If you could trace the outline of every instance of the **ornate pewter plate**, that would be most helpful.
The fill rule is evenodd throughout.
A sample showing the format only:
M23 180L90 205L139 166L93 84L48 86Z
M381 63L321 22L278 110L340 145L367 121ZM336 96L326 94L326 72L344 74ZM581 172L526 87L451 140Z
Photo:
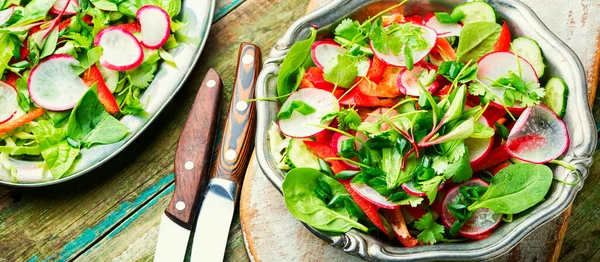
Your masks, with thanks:
M432 246L421 246L406 248L393 243L380 240L356 230L340 235L330 235L306 226L309 230L332 245L354 255L370 260L402 261L427 260L481 260L494 258L508 251L532 231L559 215L567 208L583 185L569 186L558 183L554 183L545 201L514 218L513 223L504 223L487 238L483 240L460 243L445 243ZM548 75L563 77L570 88L567 113L564 119L568 127L571 141L569 149L561 159L577 167L585 179L591 163L597 140L588 101L587 84L582 64L573 51L549 31L529 7L517 0L489 0L488 3L492 5L502 19L507 21L513 35L530 37L538 42L545 56L548 66ZM319 26L321 32L332 30L331 26L342 19L376 2L365 0L334 0L333 2L295 22L272 50L265 64L258 80L257 94L259 98L276 96L276 77L279 70L279 66L292 44L307 37L311 25ZM285 173L278 169L270 153L267 131L271 123L275 120L278 104L274 102L260 101L257 106L258 116L256 141L257 159L262 170L280 192ZM452 7L465 1L455 0L438 1L432 0L411 0L404 7L405 14L410 15L437 10L450 11ZM559 178L570 180L569 172L561 167L553 167L554 175Z
M119 120L130 128L130 135L118 143L107 145L95 146L89 149L82 149L80 158L76 162L72 170L60 179L54 180L50 172L43 168L43 162L22 161L9 159L17 169L16 182L10 175L6 174L7 170L0 167L0 184L21 187L38 187L60 183L80 176L98 167L116 155L132 142L156 117L182 86L192 70L201 53L208 36L213 17L215 4L214 0L183 0L180 17L188 24L182 31L194 43L180 43L179 47L171 51L178 68L172 67L163 63L160 67L153 82L141 96L139 101L147 101L145 108L147 115L142 117L128 115Z

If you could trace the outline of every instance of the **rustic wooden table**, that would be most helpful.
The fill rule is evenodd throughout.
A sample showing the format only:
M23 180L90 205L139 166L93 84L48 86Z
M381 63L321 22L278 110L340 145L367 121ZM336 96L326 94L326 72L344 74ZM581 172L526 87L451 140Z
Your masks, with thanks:
M218 0L213 27L204 53L187 84L147 130L131 146L108 163L93 172L82 177L59 185L42 188L20 188L0 187L0 261L63 261L67 260L96 261L112 260L117 261L152 260L160 215L167 205L173 190L173 160L178 137L202 77L209 67L213 67L222 75L226 88L224 101L228 101L233 80L238 44L245 40L261 46L265 55L292 22L306 12L307 0ZM573 206L569 229L566 233L561 254L563 261L600 261L600 165L595 163L583 189L579 194ZM230 233L226 261L247 261L237 213ZM578 3L592 5L594 0L569 0ZM596 105L595 118L600 120L600 108ZM594 162L600 162L600 156L597 152ZM597 68L592 70L592 74L597 74ZM548 245L543 240L538 245Z

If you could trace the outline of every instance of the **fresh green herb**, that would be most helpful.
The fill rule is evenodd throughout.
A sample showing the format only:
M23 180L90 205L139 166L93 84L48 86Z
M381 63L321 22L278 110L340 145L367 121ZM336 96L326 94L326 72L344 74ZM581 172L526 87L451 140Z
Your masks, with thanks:
M495 132L493 128L490 127L479 122L475 122L475 126L473 134L472 133L471 138L489 138L493 136L494 136Z
M356 79L359 74L359 67L364 58L360 57L341 54L336 57L324 68L324 72L323 76L325 80L336 85L337 86L347 88L351 87L355 83Z
M280 69L277 81L277 95L281 97L280 101L283 102L286 100L284 96L294 92L297 88L301 79L302 78L297 76L303 72L302 68L308 63L312 63L312 59L310 54L310 50L316 38L316 30L311 28L310 34L308 39L296 42L290 49L283 62Z
M434 12L434 14L437 19L440 23L448 23L450 24L459 22L459 21L465 17L465 13L461 11L456 9L450 14L443 12Z
M369 231L367 227L357 221L358 217L348 212L347 206L354 207L353 205L348 205L346 200L341 207L330 208L326 202L315 193L316 188L323 190L323 183L327 184L331 192L332 200L341 196L350 196L342 184L314 169L308 168L296 168L287 173L282 185L286 206L292 215L299 220L317 229L329 232L343 233L348 231L353 228L366 232Z
M437 71L434 69L425 69L421 71L417 77L417 81L420 86L428 87L429 86L436 80L437 75Z
M501 26L494 22L475 22L464 25L460 34L460 39L457 51L457 61L462 62L477 61L484 55L494 50L493 47L498 40L501 30Z
M467 208L471 211L481 208L487 208L498 213L507 214L514 214L519 213L529 208L542 201L549 190L553 179L553 174L551 169L545 165L537 164L522 163L508 166L500 171L493 179L486 193L477 201Z
M413 52L427 49L428 43L423 36L424 31L421 27L412 25L412 23L399 24L395 23L386 27L381 26L374 28L370 36L374 48L379 52L386 54L400 55L402 52L406 58L405 63L408 69L411 71L414 65L413 58Z
M438 69L438 74L443 76L452 82L465 83L472 81L477 78L477 74L478 68L477 64L471 64L468 66L462 63L455 61L446 61L441 64Z
M506 89L504 93L503 102L508 106L513 106L517 100L523 106L530 107L540 103L542 98L545 96L545 90L541 87L537 81L524 81L523 79L513 72L510 72L508 76L499 79L495 81L492 85L493 87L504 88Z
M352 108L344 108L337 112L333 112L326 115L321 119L321 123L326 123L336 119L339 122L338 129L343 130L349 130L347 129L357 130L362 123L362 119L355 108L351 107Z
M418 241L422 241L423 243L432 245L439 241L443 239L444 227L434 221L432 214L429 212L415 222L415 226L417 229L423 231L417 235Z
M297 112L303 115L309 115L314 113L317 111L313 107L300 100L295 100L290 102L286 100L286 104L285 102L277 115L277 119L288 119L292 117L293 112Z

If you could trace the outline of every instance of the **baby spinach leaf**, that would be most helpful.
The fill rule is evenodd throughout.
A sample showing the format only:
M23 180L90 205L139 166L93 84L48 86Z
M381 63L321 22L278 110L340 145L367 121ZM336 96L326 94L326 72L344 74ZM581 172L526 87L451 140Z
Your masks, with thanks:
M324 187L318 183L326 183L328 186L334 199L341 196L350 196L344 186L334 179L327 176L315 169L309 168L296 168L287 173L282 185L282 190L284 195L286 206L292 215L297 219L317 229L329 232L340 233L346 232L353 228L366 232L369 231L367 227L356 221L357 217L349 215L348 209L344 207L331 208L315 193L315 189Z
M494 22L475 22L464 25L464 26L460 34L459 43L457 51L457 61L464 63L470 61L476 62L484 55L493 50L493 47L499 38L502 27Z
M310 53L311 48L316 38L316 30L311 28L310 35L308 39L296 42L291 48L284 60L280 69L277 81L277 96L281 97L279 101L283 102L287 99L286 95L287 95L295 91L298 86L299 81L298 76L302 67L308 60L312 61Z
M477 201L467 208L471 211L481 208L487 208L496 212L504 214L514 214L519 213L531 207L542 201L549 190L553 179L553 174L551 169L545 165L537 164L522 163L509 166L503 169L493 178L489 187L485 194Z

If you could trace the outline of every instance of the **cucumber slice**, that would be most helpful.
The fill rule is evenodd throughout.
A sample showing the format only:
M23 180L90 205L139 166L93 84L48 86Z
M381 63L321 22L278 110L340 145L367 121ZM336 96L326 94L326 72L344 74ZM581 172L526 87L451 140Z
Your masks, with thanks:
M320 170L319 159L316 154L309 149L304 143L302 139L291 139L288 148L286 156L286 162L292 169L295 168L305 167Z
M517 54L525 59L531 64L539 79L543 76L546 65L545 65L540 47L535 40L525 37L519 37L513 41L511 46L510 51Z
M487 21L488 22L496 22L496 15L494 9L488 4L484 2L468 2L455 7L454 12L462 11L465 16L461 21L464 24Z
M335 36L334 39L334 41L343 46L344 46L350 42L351 41L347 39L339 36ZM371 48L363 46L360 46L360 52L365 55L370 56L374 55L373 50L372 52Z
M565 115L565 111L567 106L568 94L568 87L566 83L562 79L558 77L552 77L547 83L545 89L545 95L542 99L542 103L549 107L551 109L561 118Z

